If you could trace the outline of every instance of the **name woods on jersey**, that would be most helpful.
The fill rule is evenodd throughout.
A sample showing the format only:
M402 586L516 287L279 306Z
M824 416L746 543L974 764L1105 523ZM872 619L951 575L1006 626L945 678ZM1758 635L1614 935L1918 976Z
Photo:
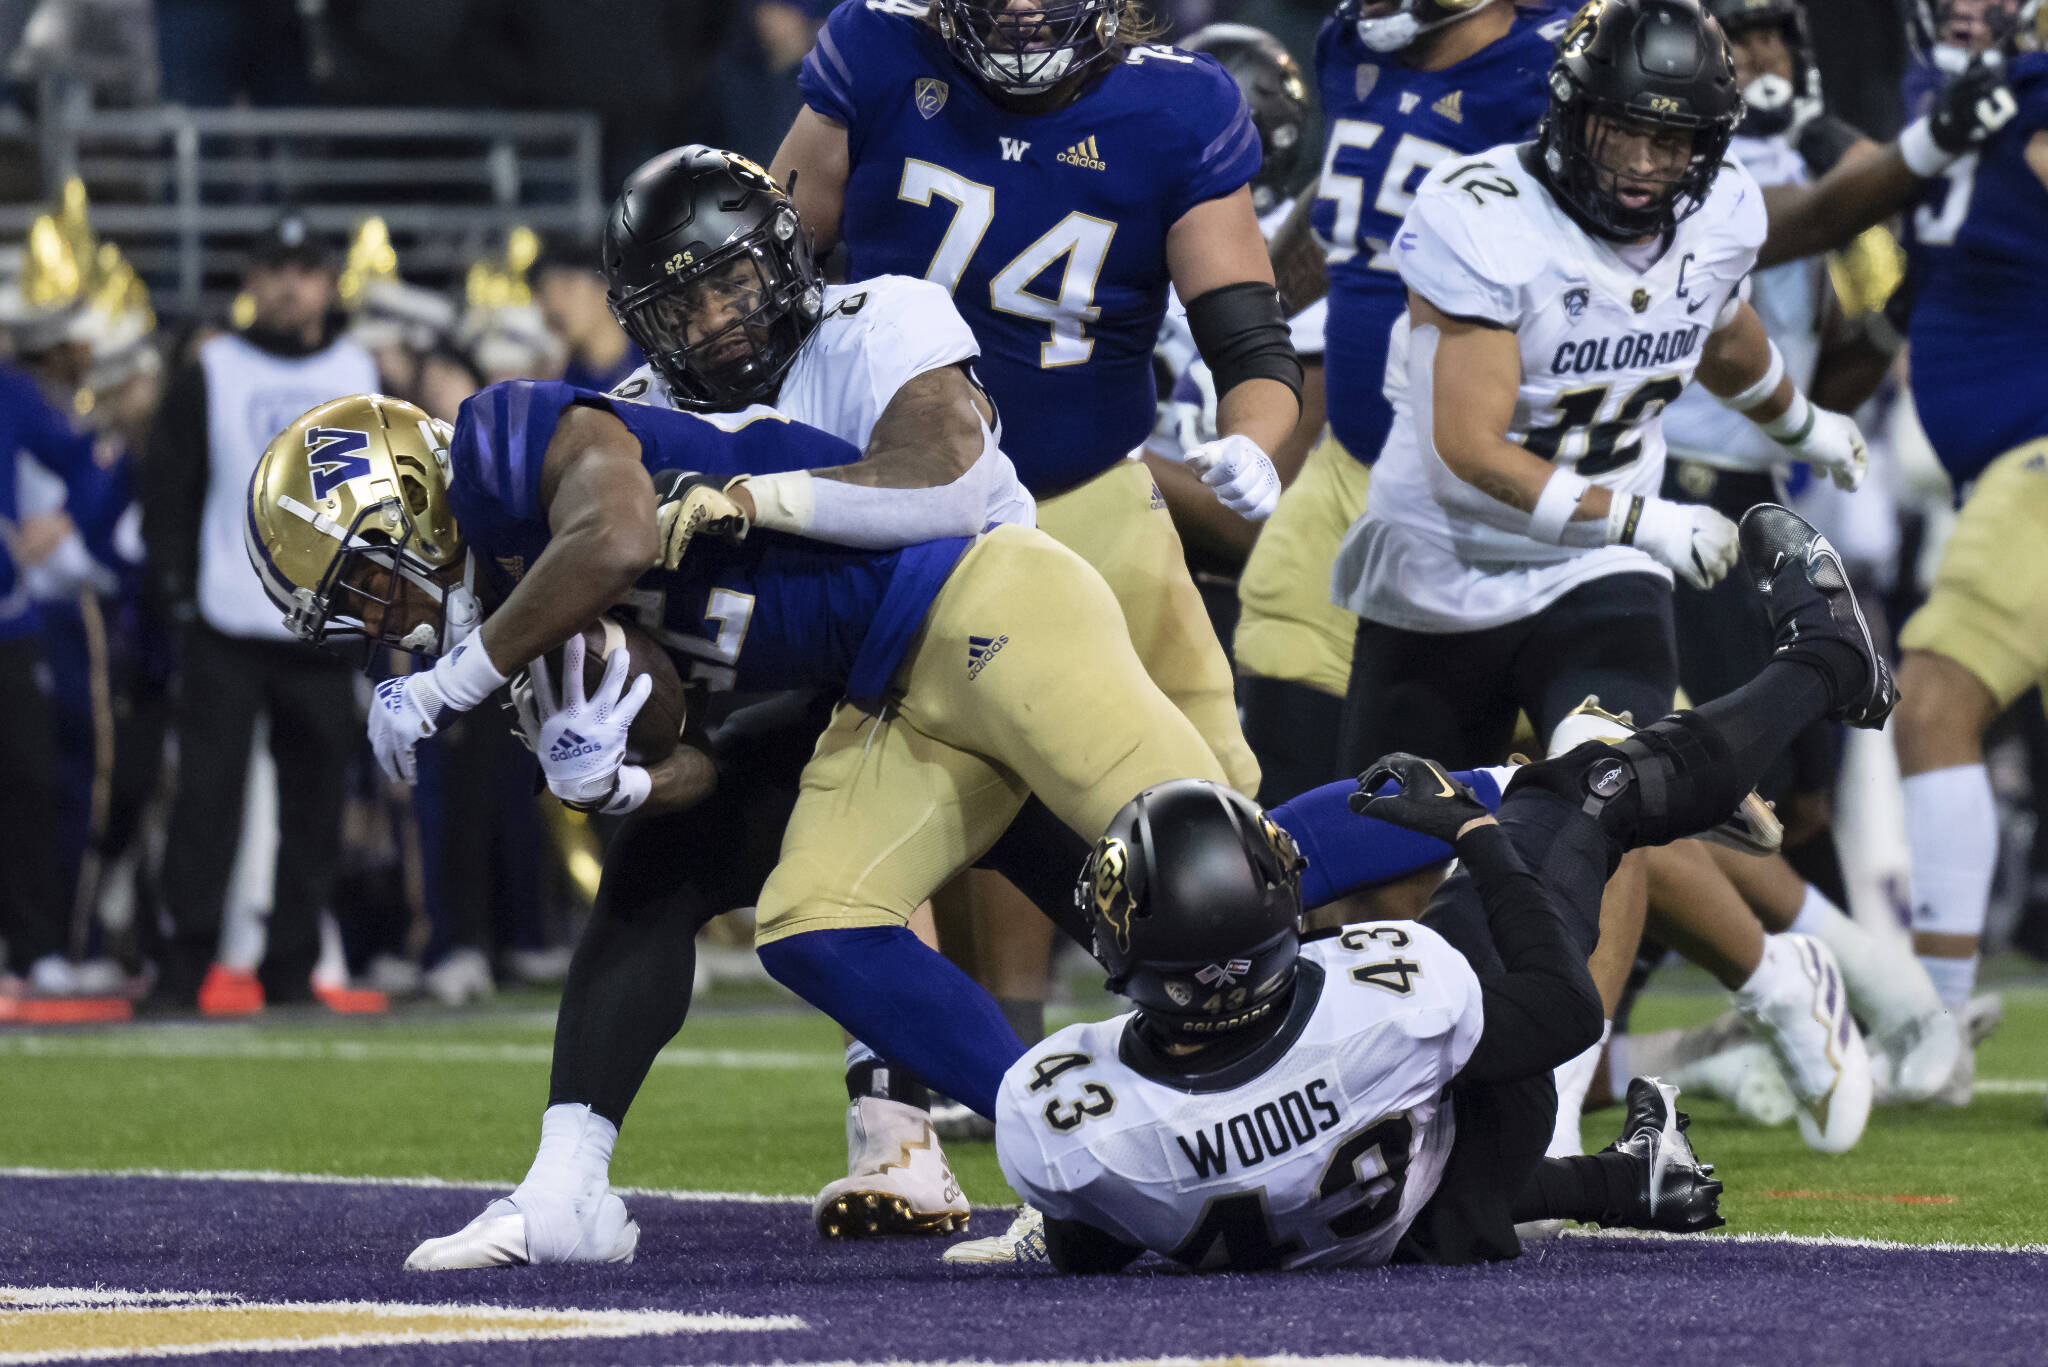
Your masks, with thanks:
M1678 222L1662 255L1640 272L1629 260L1654 248L1617 245L1589 235L1569 216L1528 165L1533 145L1506 145L1441 166L1424 181L1393 247L1405 283L1447 314L1515 331L1523 370L1507 440L1620 495L1655 497L1661 485L1666 451L1659 415L1691 382L1707 335L1735 317L1766 223L1761 191L1741 167L1723 163L1701 208ZM1554 545L1493 525L1499 500L1457 476L1420 437L1432 428L1431 395L1410 384L1411 321L1405 312L1394 326L1384 384L1396 412L1368 495L1367 512L1348 532L1332 584L1336 598L1367 618L1414 630L1471 631L1528 616L1588 579L1619 572L1670 572L1633 545Z

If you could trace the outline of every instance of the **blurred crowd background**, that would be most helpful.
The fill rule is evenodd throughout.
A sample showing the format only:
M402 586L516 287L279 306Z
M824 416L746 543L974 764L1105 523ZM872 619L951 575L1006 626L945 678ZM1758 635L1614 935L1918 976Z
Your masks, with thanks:
M532 762L496 715L464 717L411 792L382 784L360 740L361 675L290 641L244 567L244 597L209 581L208 568L238 560L241 485L221 474L235 438L209 426L209 402L244 364L325 365L452 419L462 398L493 379L532 375L609 388L640 362L608 312L594 244L609 193L640 160L681 141L726 145L766 163L800 104L794 77L831 0L0 0L0 403L0 719L11 763L0 801L0 1004L144 998L167 1010L235 1011L305 999L352 1011L422 991L452 1004L490 994L498 982L557 980L596 875L597 834L536 791ZM2037 838L2029 774L2048 774L2048 733L2039 708L2019 707L1995 753L2005 844L1992 938L2048 954L2048 842ZM1816 50L1833 109L1880 139L1898 130L1903 27L1894 0L1809 0ZM1917 595L1948 508L1940 477L1909 461L1862 548L1865 568L1905 602ZM1177 35L1221 19L1264 26L1307 67L1332 0L1166 0L1156 7ZM244 438L242 482L262 442Z

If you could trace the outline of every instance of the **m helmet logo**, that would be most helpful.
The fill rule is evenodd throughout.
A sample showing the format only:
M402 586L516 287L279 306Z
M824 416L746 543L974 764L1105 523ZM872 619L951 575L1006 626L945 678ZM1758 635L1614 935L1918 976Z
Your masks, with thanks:
M1121 839L1110 837L1101 842L1096 855L1092 888L1095 910L1110 925L1119 951L1128 952L1130 948L1130 929L1131 905L1128 893L1128 849Z
M914 88L914 104L922 118L929 120L937 115L944 107L950 94L947 82L934 78L926 77L918 79Z
M315 501L326 500L339 485L371 474L371 463L365 454L369 441L368 433L352 429L314 427L307 430L304 439L308 454L308 465L312 478L312 493Z

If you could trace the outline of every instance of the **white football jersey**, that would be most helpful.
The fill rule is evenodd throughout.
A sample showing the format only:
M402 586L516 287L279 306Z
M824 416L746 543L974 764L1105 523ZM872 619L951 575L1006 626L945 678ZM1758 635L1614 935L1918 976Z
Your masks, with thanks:
M1703 206L1679 223L1662 256L1640 271L1613 245L1584 232L1522 161L1522 148L1507 144L1474 157L1446 160L1423 181L1396 241L1395 259L1408 288L1448 313L1515 331L1524 368L1507 439L1621 494L1650 496L1661 487L1666 448L1658 415L1690 382L1707 335L1731 316L1766 230L1762 194L1748 173L1725 162ZM1350 528L1332 576L1333 600L1377 622L1420 631L1472 631L1527 617L1590 578L1622 572L1670 573L1634 547L1557 547L1477 520L1492 498L1456 475L1419 441L1417 412L1432 396L1411 393L1408 371L1409 318L1404 314L1393 330L1384 384L1394 418L1370 486L1366 513Z
M855 284L826 286L824 297L825 314L784 377L773 404L758 404L732 414L705 414L722 425L736 425L770 412L818 428L865 449L876 422L903 384L931 370L977 359L981 348L943 287L910 276L882 275ZM1002 477L991 483L987 521L1035 525L1035 502L1023 487L1007 457L998 455ZM652 365L643 365L611 391L613 397L670 408L677 407L663 378ZM994 436L1000 443L1000 414Z
M1750 303L1786 359L1787 373L1803 389L1810 388L1819 355L1826 283L1826 257L1815 256L1756 271L1751 278ZM1664 415L1663 425L1670 454L1726 469L1767 470L1786 463L1785 449L1744 416L1726 407L1703 387L1691 387ZM1806 162L1783 135L1767 138L1736 137L1730 144L1730 155L1763 187L1807 183Z
M1275 1036L1240 1063L1194 1083L1170 1073L1132 1027L1134 1014L1066 1028L1036 1046L1006 1072L997 1101L997 1155L1006 1178L1023 1199L1053 1218L1074 1220L1197 1268L1383 1264L1436 1189L1456 1133L1447 1087L1477 1046L1483 1021L1479 983L1465 958L1433 931L1415 922L1363 923L1304 945L1296 998Z

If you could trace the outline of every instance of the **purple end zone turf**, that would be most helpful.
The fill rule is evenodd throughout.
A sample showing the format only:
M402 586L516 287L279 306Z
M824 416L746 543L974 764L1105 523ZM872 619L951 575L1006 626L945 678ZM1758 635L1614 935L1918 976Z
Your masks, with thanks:
M424 1274L402 1272L400 1263L418 1240L458 1229L489 1199L474 1191L346 1185L68 1177L0 1179L0 1284L230 1292L251 1300L368 1300L799 1315L809 1329L636 1339L403 1347L319 1354L324 1363L454 1364L459 1362L680 1364L959 1359L1010 1360L1341 1353L1576 1367L1713 1367L1740 1363L1990 1367L2048 1362L2048 1258L2028 1254L1571 1238L1533 1247L1518 1263L1471 1269L1408 1268L1251 1276L1197 1276L1169 1270L1072 1280L1047 1271L943 1266L938 1240L828 1245L814 1235L803 1205L629 1200L643 1231L637 1263L624 1267L558 1267ZM278 1364L282 1355L243 1353L181 1361ZM976 1215L975 1234L999 1231L1005 1215Z

